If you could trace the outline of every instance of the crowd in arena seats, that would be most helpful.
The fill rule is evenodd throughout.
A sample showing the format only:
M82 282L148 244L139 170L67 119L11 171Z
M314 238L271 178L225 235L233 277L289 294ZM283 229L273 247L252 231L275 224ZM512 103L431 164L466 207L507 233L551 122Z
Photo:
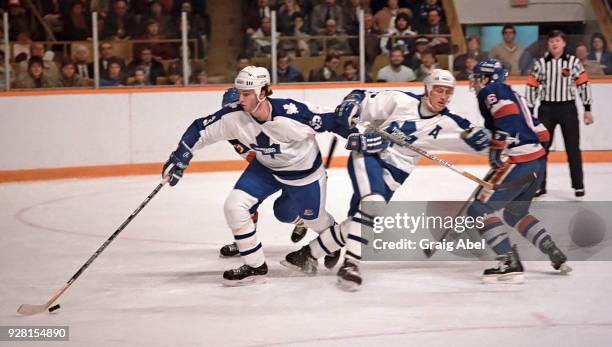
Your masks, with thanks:
M182 84L182 65L177 68L181 59L180 40L181 12L187 12L188 39L198 43L190 46L191 67L188 72L192 82L198 84L205 80L206 72L196 58L204 56L204 48L210 35L210 21L206 13L206 0L50 0L42 1L0 0L1 5L0 12L7 12L9 16L9 38L12 43L11 62L11 84L16 88L75 87L92 86L94 75L92 57L92 12L98 12L98 28L100 64L100 82L102 86L155 85L162 79L164 84ZM0 70L0 78L6 74L4 64Z
M468 52L458 52L458 42L451 42L445 11L440 0L239 0L243 10L242 27L244 38L236 63L237 67L254 64L270 67L272 50L271 33L271 12L277 11L277 80L281 83L359 81L358 9L364 12L366 82L406 82L423 80L434 68L447 68L452 57L454 75L460 80L468 79L475 65L484 58L491 57L502 61L512 76L527 75L532 67L534 59L543 56L546 50L546 40L535 41L526 48L516 43L516 29L511 25L504 26L501 33L503 40L487 51L482 50L479 36L469 35L465 42ZM61 0L33 1L35 12L25 0L0 0L1 10L9 13L11 53L0 50L0 55L9 54L11 65L8 70L0 63L0 88L4 89L7 73L13 88L71 87L92 86L94 75L91 19L93 11L98 13L99 55L100 81L102 86L116 86L183 85L182 51L180 47L180 12L187 12L189 40L199 42L191 47L186 74L191 84L208 84L212 79L216 82L233 82L234 70L226 76L209 76L204 61L207 41L211 34L211 22L206 13L207 0ZM568 41L568 49L580 59L590 76L612 74L612 56L608 50L606 38L600 33ZM53 38L62 42L52 44Z

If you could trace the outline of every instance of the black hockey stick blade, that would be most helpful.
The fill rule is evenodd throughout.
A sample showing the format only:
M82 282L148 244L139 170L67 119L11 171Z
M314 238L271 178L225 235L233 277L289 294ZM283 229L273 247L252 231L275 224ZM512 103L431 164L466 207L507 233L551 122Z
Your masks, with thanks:
M335 136L334 135L331 141L327 156L324 166L326 169L330 167L333 156L338 140L339 139Z
M532 183L537 177L535 173L531 173L523 176L515 180L494 185L494 190L504 190L518 188L528 184Z

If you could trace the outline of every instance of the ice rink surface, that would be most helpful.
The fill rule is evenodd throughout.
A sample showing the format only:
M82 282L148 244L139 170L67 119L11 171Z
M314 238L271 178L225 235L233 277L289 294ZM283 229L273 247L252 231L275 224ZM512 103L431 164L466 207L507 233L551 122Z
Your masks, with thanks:
M573 262L574 271L568 277L555 274L547 262L526 262L526 283L519 285L482 285L479 276L484 268L496 262L461 261L381 262L363 264L364 285L361 291L351 294L335 288L336 276L321 266L319 275L307 278L278 264L285 254L298 248L288 240L292 226L275 222L271 209L274 196L261 206L258 233L264 246L270 272L264 285L229 288L221 284L222 271L241 265L240 259L219 259L218 248L233 238L224 221L223 202L239 173L187 174L175 188L164 187L160 193L58 301L63 307L56 313L25 317L15 314L20 303L42 304L58 290L161 180L151 176L41 182L0 185L0 325L69 325L71 341L60 344L79 346L240 346L312 345L515 346L610 346L612 339L612 264L608 262ZM418 167L393 200L465 200L475 186L461 176L439 167ZM587 200L612 201L612 164L585 164ZM329 174L327 207L339 221L345 216L351 191L346 171L334 168ZM550 165L549 192L545 200L574 200L566 164ZM0 342L1 346L56 345L61 343L14 343ZM483 176L486 166L468 168Z

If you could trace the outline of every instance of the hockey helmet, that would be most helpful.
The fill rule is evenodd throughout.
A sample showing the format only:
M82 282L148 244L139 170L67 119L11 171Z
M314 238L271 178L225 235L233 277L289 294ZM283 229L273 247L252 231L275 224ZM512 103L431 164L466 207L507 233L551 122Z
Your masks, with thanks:
M456 84L456 80L452 73L447 70L441 69L434 69L424 80L424 83L428 96L434 86L443 86L448 87L454 89Z
M267 69L263 67L247 66L240 71L235 79L234 85L236 89L241 90L254 90L258 98L262 88L266 86L270 85L270 75Z
M501 62L495 59L490 58L482 61L477 64L474 68L473 72L470 77L470 80L477 81L482 81L482 77L489 77L489 82L487 83L492 83L496 82L503 83L507 76L507 72L503 66Z

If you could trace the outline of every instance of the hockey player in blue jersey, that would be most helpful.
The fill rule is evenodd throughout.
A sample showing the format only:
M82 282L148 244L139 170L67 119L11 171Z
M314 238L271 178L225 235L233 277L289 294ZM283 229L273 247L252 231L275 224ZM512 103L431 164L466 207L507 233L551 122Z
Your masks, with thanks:
M307 226L317 232L335 227L334 218L325 210L326 182L327 178L315 136L316 132L335 131L342 136L347 136L344 129L339 126L333 111L305 104L292 99L270 99L271 92L269 72L263 67L248 66L239 72L235 80L235 86L240 92L239 102L224 108L207 117L196 119L184 133L176 149L164 165L162 172L163 177L170 177L169 183L173 187L181 179L193 156L194 151L212 143L224 140L234 140L242 147L256 152L255 156L236 183L224 204L225 218L233 234L244 265L224 272L223 277L227 285L238 285L262 281L268 271L262 247L251 218L251 209L258 203L279 190L284 193L274 203L274 215L282 222L291 222L301 217Z
M425 79L425 95L418 95L397 90L389 90L380 92L357 90L351 92L336 109L336 114L344 123L347 128L352 128L356 123L367 124L370 130L352 134L348 137L347 148L351 150L348 165L348 169L354 191L350 204L349 217L340 224L340 230L333 228L326 230L308 245L286 256L285 262L299 268L305 272L312 272L317 266L317 259L346 245L346 252L344 262L338 272L338 283L341 288L350 291L357 290L363 282L358 266L361 259L361 246L369 242L361 236L361 225L372 226L374 217L381 215L385 204L374 204L370 202L388 202L398 188L402 185L414 168L418 159L418 154L404 147L392 146L376 132L379 131L400 134L413 144L426 150L442 150L469 153L477 153L488 148L489 137L483 129L472 124L466 119L452 113L446 108L455 89L455 79L449 71L437 69ZM470 135L470 140L462 140L459 135L467 130Z
M491 183L510 182L528 174L535 173L537 178L532 182L522 187L491 192L481 189L476 195L476 199L467 210L470 216L485 216L484 225L479 232L499 257L500 262L498 267L484 270L483 281L487 283L501 282L506 283L519 283L523 281L523 268L516 248L511 242L504 230L504 222L518 230L520 234L549 256L554 268L564 273L572 270L566 263L567 259L555 244L547 231L537 218L530 214L529 209L534 195L542 180L545 167L545 149L540 142L549 139L547 131L529 111L524 100L505 83L506 72L500 62L494 59L488 59L481 62L476 66L470 79L470 86L476 93L481 114L484 119L485 127L491 131L492 135L489 152L489 164L495 171ZM503 220L494 213L503 209ZM502 159L502 154L509 156L505 163ZM464 136L469 140L470 134Z

